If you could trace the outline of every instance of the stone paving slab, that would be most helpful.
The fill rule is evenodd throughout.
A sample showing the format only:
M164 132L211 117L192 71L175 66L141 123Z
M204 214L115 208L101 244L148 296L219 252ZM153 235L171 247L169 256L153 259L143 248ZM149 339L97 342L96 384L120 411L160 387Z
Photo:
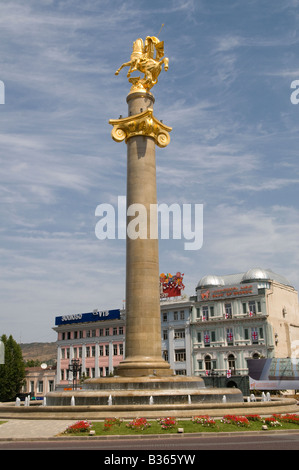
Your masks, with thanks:
M75 423L77 421L71 420L32 420L12 419L0 425L0 440L19 439L25 439L48 438L53 437L62 432L70 425Z

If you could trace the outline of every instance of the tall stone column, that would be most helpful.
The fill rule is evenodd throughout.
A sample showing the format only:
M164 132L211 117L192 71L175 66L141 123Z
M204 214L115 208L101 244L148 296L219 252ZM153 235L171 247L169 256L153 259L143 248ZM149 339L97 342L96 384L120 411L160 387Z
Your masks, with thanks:
M112 136L114 140L119 141L125 140L127 144L127 227L126 250L126 337L125 358L118 366L117 375L138 377L151 375L168 376L173 374L168 363L162 358L161 341L160 299L159 276L159 263L157 221L156 159L155 154L155 146L165 147L170 141L169 134L170 128L164 125L153 116L154 97L151 93L143 92L135 92L129 94L127 98L129 117L108 121L113 125ZM140 222L138 226L134 227L137 220Z

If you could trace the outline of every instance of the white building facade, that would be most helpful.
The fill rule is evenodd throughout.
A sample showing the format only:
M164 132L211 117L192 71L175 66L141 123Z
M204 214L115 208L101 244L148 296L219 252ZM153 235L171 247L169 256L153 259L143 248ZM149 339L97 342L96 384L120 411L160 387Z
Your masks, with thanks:
M244 273L222 276L204 276L199 282L196 289L197 295L194 299L194 305L191 322L192 350L192 370L195 375L207 375L211 374L224 375L244 375L248 374L247 359L279 357L292 357L292 344L296 344L299 337L299 323L298 294L287 279L269 270L255 268Z

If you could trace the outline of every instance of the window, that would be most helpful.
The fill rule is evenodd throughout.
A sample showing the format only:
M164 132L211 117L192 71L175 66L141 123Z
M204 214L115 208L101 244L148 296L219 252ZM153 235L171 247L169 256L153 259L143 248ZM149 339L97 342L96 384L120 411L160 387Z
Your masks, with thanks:
M249 301L249 314L251 315L256 314L256 302L254 301Z
M197 341L200 343L202 341L202 337L201 332L197 332Z
M105 336L109 336L110 332L109 334L109 328L105 328Z
M168 362L168 350L164 350L162 354L162 356L164 359L164 360Z
M228 369L230 369L233 375L235 372L235 358L233 354L230 354L228 357Z
M167 330L163 330L163 340L167 340L168 338L168 331Z
M248 313L247 312L247 303L242 303L243 313L244 314Z
M181 330L175 330L174 333L174 339L180 339L185 338L185 330L183 329Z
M257 303L257 311L259 312L263 311L261 309L261 303L259 300Z
M123 345L121 342L119 345L119 355L121 355L122 357L123 353Z
M109 356L109 345L105 345L105 355L108 356Z
M186 361L186 354L185 349L180 349L182 350L175 350L175 361L178 362L182 362Z
M206 355L205 358L205 367L206 371L210 371L212 368L212 362L211 357L210 355Z
M249 332L248 328L245 328L244 331L244 339L247 340L249 339Z
M180 311L180 320L184 320L185 319L185 315L184 311Z
M113 335L117 335L117 327L114 327L113 330Z
M94 357L95 357L95 346L92 346L91 349L91 356Z
M38 393L43 393L43 381L38 381L38 391L37 389Z
M196 308L196 314L197 318L200 318L200 308Z
M209 311L208 306L203 306L202 309L202 319L204 320L208 320L209 318Z
M90 357L90 346L87 346L86 349L86 357Z
M216 341L216 332L215 331L211 331L211 341L214 342Z
M251 329L252 344L258 344L258 330L256 327L254 328Z
M103 328L100 328L99 331L99 336L103 336Z
M197 361L198 365L198 369L201 370L203 369L203 361L201 360L199 360Z
M74 339L77 339L78 337L78 331L74 331Z
M232 308L231 303L226 303L225 306L225 318L228 319L232 318Z
M103 345L100 345L99 348L99 356L103 356Z
M117 355L118 353L118 349L117 344L114 344L113 347L113 355Z
M231 328L229 328L226 330L227 334L227 345L233 345L233 329Z
M205 347L209 347L210 345L210 333L209 331L205 331L204 334L204 343Z
M163 313L163 322L167 322L168 317L167 313Z
M210 306L210 316L213 317L214 315L214 306Z
M122 335L123 333L123 327L119 327L119 335Z
M262 340L264 338L263 329L261 326L259 329L259 336Z
M174 312L174 321L177 321L178 319L178 312Z

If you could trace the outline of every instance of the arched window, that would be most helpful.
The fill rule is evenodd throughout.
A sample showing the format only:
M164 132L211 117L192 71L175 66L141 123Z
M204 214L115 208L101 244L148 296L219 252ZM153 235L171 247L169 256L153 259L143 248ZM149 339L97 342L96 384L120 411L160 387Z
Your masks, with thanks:
M206 371L210 371L212 368L212 362L211 357L210 355L206 355L205 358L205 367Z
M233 354L229 354L228 357L228 369L230 369L232 374L235 374L235 366L236 368L235 361L235 356Z

